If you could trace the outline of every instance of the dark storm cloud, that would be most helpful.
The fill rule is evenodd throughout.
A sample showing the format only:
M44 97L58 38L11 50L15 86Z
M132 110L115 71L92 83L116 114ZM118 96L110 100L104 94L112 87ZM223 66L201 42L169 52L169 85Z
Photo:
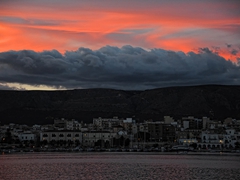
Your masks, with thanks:
M227 44L226 42L226 46L229 48L231 48L232 45L231 44Z
M105 46L98 50L94 51L87 48L80 48L75 51L68 51L63 55L55 50L50 51L36 52L29 50L4 52L0 53L0 82L4 83L9 82L21 83L35 85L45 85L58 87L62 86L68 88L92 88L96 87L107 88L130 89L144 89L168 86L190 85L203 84L240 84L240 68L238 65L226 60L207 48L200 48L198 53L190 52L186 54L182 52L177 52L160 49L154 49L147 51L141 48L129 46L124 46L121 48L109 46Z
M235 49L232 49L231 52L232 55L237 55L238 53L239 52Z

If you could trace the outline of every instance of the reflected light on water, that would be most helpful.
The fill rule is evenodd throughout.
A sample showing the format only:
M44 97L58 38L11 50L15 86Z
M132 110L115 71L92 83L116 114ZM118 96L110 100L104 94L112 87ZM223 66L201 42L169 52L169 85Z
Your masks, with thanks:
M71 153L67 154L63 153L43 154L37 154L26 154L4 155L0 155L0 179L8 180L31 179L45 179L49 180L58 179L95 179L99 180L106 179L123 180L130 179L240 179L240 160L239 156L200 156L178 155L134 154L128 153L124 154L110 153L81 153L77 154Z

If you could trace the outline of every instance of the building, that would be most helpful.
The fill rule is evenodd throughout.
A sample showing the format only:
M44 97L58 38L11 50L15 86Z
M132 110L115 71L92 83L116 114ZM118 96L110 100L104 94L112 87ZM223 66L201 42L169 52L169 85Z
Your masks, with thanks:
M100 118L93 118L93 129L96 130L109 130L114 126L122 125L122 119L121 121L118 117L108 118L104 118L98 117Z
M117 133L115 133L108 131L85 131L87 132L83 132L83 137L82 142L83 146L92 147L96 145L103 147L107 145L108 146L112 147L113 145L113 139L117 137Z
M20 141L35 141L35 134L34 134L30 131L26 131L22 133L20 133L19 132L18 137Z
M155 141L174 142L176 137L175 136L175 127L173 125L169 124L165 124L161 122L149 122L147 123L148 129L149 134L150 132L150 139L151 141Z
M80 123L74 119L70 120L62 118L60 119L54 119L54 128L58 130L80 130L81 128L81 123Z
M216 133L208 131L203 131L201 134L201 141L202 142L198 143L198 147L206 149L218 148L218 149L223 147L224 146L223 135L221 134Z
M82 143L82 132L78 131L64 130L62 131L55 130L51 131L45 131L40 133L40 141L44 141L48 143L51 142L56 142L54 143L63 142L71 142L72 144L77 143Z
M174 122L174 121L173 117L168 116L164 116L164 123L166 124L170 124Z
M163 134L162 137L162 141L167 142L174 142L176 138L175 135L175 133L176 131L174 126L170 124L162 124L162 130Z
M125 118L127 119L123 120L122 127L123 125L124 130L128 132L130 135L132 132L133 124L135 124L135 120L134 120L131 118Z
M186 128L193 129L203 129L203 119L199 119L192 117L194 116L189 116L187 117L183 117L182 120L182 126L183 130L188 129Z

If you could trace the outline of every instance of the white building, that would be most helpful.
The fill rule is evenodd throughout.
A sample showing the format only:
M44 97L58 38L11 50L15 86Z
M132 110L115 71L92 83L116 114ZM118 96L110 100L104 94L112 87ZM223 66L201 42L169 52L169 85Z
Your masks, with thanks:
M19 133L18 136L19 140L22 141L28 141L33 140L34 142L35 138L35 134L34 134L29 131L25 131L27 132Z
M114 126L122 125L123 121L124 120L120 120L118 117L108 118L104 118L98 117L100 118L93 118L93 128L96 130L109 130Z
M55 131L49 131L41 132L40 135L40 141L45 141L49 142L54 141L70 141L74 142L79 141L81 144L82 140L82 132L78 131L69 131L67 130L63 131L59 131L53 130Z
M207 131L202 132L201 136L202 142L200 143L198 143L200 148L233 148L235 147L235 143L238 142L238 136L234 129L227 129L225 133L219 134L215 133L211 133Z
M108 131L86 131L88 132L83 132L83 144L84 146L88 146L92 147L96 144L94 143L100 140L104 143L106 143L108 141L110 146L112 146L113 142L113 138L116 138L117 137L117 133L115 133Z

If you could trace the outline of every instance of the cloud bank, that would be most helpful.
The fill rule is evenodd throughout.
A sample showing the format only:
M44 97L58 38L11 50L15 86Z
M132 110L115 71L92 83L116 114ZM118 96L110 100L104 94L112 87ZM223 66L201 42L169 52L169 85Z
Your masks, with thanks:
M110 88L130 90L141 90L161 87L191 85L215 84L240 85L240 63L234 63L225 59L207 48L200 48L198 53L193 52L185 53L180 51L178 52L161 49L152 49L148 51L138 47L134 47L127 45L122 47L105 46L97 50L93 50L82 47L75 51L66 51L63 55L56 50L37 52L31 50L13 51L4 52L0 53L0 88L3 89L3 83L12 83L27 84L35 86L43 85L58 88L65 88L69 89L80 88Z

